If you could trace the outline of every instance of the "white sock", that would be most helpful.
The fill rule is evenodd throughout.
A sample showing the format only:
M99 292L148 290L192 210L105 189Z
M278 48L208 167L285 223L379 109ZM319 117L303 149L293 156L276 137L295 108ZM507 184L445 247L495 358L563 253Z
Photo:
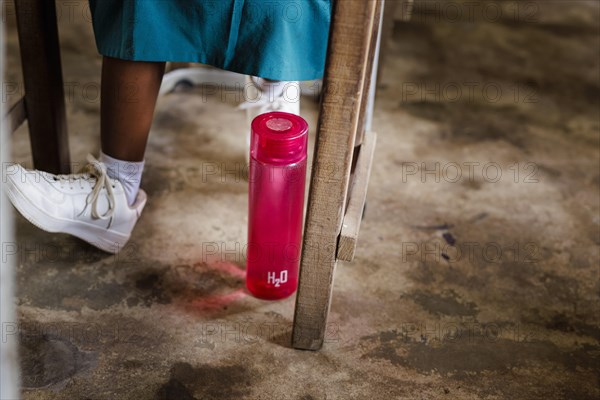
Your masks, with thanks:
M288 81L270 81L263 78L257 77L252 76L251 78L255 85L264 93L269 95L269 101L274 101L276 98L281 96L283 92Z
M122 184L128 203L130 206L134 203L139 190L143 170L145 162L134 162L115 159L101 152L99 160L106 165L109 178L118 180Z

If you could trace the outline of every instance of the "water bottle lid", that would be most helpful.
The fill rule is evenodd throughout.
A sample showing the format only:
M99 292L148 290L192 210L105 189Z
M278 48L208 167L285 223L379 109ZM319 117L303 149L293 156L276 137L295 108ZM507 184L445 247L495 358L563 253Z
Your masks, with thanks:
M307 152L308 124L303 118L294 114L282 112L270 112L258 116L252 121L251 128L252 133L250 150L252 157L261 162L278 165L285 165L298 162L305 158Z

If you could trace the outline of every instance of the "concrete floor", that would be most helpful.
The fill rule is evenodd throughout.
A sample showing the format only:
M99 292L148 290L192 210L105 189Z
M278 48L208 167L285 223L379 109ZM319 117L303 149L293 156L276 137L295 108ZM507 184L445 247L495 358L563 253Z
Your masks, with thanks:
M599 380L599 157L599 7L597 1L476 3L470 15L463 6L461 19L443 2L418 2L412 22L396 24L377 98L374 127L380 134L369 194L368 206L354 263L338 265L325 347L319 352L296 351L289 347L294 298L278 302L257 301L243 290L247 183L243 178L245 117L235 109L239 94L203 96L202 90L167 95L160 99L147 154L147 168L142 184L150 200L129 244L119 256L110 256L68 236L47 234L17 217L18 259L18 309L25 399L442 399L599 399ZM96 54L85 3L77 3L71 16L65 3L60 23L65 81L73 90L67 101L72 160L81 167L86 154L99 152L99 104L97 96L101 58ZM18 49L14 25L9 19L7 81L19 81ZM14 134L13 159L31 166L27 130L25 126ZM318 104L307 98L302 109L314 132Z

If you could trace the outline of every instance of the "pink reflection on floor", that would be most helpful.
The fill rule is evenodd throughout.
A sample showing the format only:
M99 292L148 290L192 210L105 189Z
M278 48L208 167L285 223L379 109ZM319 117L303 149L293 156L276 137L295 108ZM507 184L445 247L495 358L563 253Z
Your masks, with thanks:
M213 315L224 312L231 307L235 307L239 301L251 295L247 290L245 285L246 273L240 266L233 262L216 257L204 256L201 265L202 269L215 271L220 275L224 277L230 277L239 280L240 284L235 287L228 286L224 286L222 292L207 295L188 300L184 306L188 311L205 313Z
M246 271L242 269L237 265L231 262L227 261L221 261L221 260L213 262L207 261L207 266L212 269L218 270L235 277L245 280L246 276Z

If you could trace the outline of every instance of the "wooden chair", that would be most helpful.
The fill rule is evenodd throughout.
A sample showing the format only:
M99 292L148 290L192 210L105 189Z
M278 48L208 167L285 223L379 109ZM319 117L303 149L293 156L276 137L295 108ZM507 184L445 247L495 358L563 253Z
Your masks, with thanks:
M334 271L338 260L352 261L364 207L370 171L377 135L370 130L382 28L384 0L335 0L320 112L305 226L300 274L292 334L292 346L299 349L318 350L323 345L332 293ZM68 173L70 168L67 138L64 94L58 38L55 3L47 0L20 0L15 2L25 88L25 96L14 105L6 116L11 132L28 119L34 167L56 173ZM401 5L404 16L412 0L391 0L389 13L383 31L390 31L397 5Z

